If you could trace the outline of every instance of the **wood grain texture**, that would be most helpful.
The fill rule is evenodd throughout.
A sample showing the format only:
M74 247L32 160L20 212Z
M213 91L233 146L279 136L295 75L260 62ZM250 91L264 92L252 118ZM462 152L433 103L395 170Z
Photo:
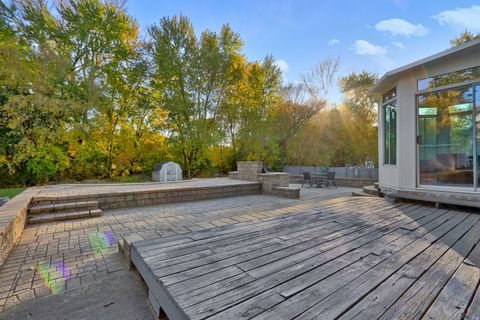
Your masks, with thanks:
M321 202L316 209L308 208L303 212L272 217L188 233L180 236L136 242L131 246L133 262L146 282L152 294L171 319L421 319L460 319L465 316L475 319L480 299L478 292L480 251L480 215L412 204L391 203L378 198L343 198Z

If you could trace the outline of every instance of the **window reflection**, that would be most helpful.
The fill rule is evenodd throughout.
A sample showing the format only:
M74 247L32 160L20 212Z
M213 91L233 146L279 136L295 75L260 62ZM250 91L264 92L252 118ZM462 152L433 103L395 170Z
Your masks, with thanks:
M397 111L396 102L394 101L383 106L384 110L384 126L385 130L384 145L384 164L388 164L392 165L396 164L396 129L397 125L396 123L397 115Z
M453 72L441 75L418 80L417 86L419 91L430 89L451 84L460 83L466 81L480 79L480 66L467 69Z
M480 164L480 85L477 85L474 89L475 96L476 122L476 145L477 169L477 189L480 184L480 170L479 172Z
M425 185L445 185L473 187L473 88L465 88L420 95L418 99L419 156L420 184Z
M390 90L384 94L383 94L382 98L382 102L386 102L387 101L395 98L396 96L396 88L394 88Z

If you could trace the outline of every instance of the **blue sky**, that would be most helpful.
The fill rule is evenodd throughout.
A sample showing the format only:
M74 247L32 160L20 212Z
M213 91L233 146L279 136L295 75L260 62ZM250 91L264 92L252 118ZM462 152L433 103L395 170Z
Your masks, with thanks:
M347 0L256 0L219 1L167 0L129 0L127 4L127 11L138 21L144 33L148 25L158 22L161 17L182 14L188 16L192 22L197 33L205 29L218 31L223 23L229 23L233 30L239 33L244 43L244 54L251 60L263 59L267 54L272 54L284 71L286 80L294 82L300 78L301 74L323 59L329 57L340 57L341 63L340 76L351 72L365 70L382 74L391 69L408 63L448 48L450 39L467 29L473 32L480 32L480 3L475 1L419 0ZM340 94L337 88L332 88L329 98L332 102L339 102Z

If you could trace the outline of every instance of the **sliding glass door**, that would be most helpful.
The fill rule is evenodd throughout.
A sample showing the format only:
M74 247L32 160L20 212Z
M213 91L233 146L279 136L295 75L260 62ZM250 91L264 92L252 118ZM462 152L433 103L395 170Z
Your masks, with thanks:
M480 118L474 122L474 87L464 87L419 95L417 99L418 113L418 135L419 185L452 186L474 188L474 161L474 156L480 153L480 147L477 147L479 152L474 152L475 124L480 130Z

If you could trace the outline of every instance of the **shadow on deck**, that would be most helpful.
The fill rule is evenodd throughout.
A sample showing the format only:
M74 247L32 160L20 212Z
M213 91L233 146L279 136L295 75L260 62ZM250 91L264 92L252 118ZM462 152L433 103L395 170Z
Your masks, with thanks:
M171 320L184 319L390 319L400 316L404 319L448 319L465 316L469 319L480 317L480 293L477 289L480 277L480 215L467 212L437 209L416 204L393 204L378 198L355 198L349 197L319 202L317 207L308 211L209 229L172 237L134 242L127 246L132 262L149 287L149 301L157 313L165 312Z

